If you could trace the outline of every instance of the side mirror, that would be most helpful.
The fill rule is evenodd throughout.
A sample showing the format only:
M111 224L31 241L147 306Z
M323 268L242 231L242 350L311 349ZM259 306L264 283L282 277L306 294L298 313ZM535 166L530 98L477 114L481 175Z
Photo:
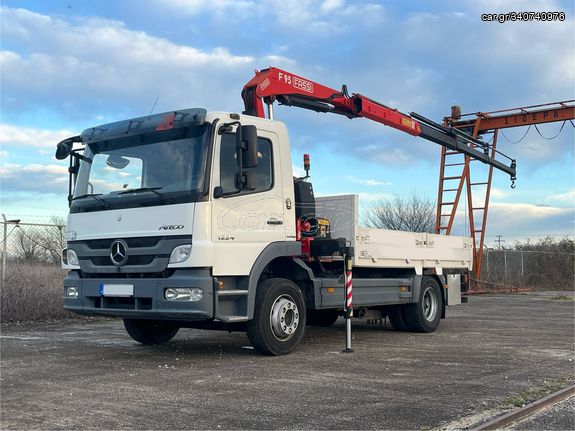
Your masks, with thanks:
M81 142L81 136L73 136L75 137L68 138L63 140L57 144L57 149L55 154L56 160L62 160L67 158L70 154L73 148L73 144L76 142Z
M258 151L258 145L257 130L256 126L250 125L244 125L238 127L236 134L236 150L238 154L238 161L241 156L241 168L253 168L257 167L258 161L257 153Z
M256 189L256 177L254 171L249 171L242 173L236 173L235 181L236 191L234 192L224 193L223 189L220 185L214 188L213 197L216 199L231 195L235 195L239 193L243 190L247 190L252 191Z
M245 172L236 174L235 184L238 191L245 190L252 191L256 189L256 177L254 171L247 171Z
M124 169L130 162L130 160L118 155L111 155L106 159L106 164L111 167L117 169Z
M216 199L220 198L224 196L224 192L222 187L220 186L218 186L214 188L213 197Z

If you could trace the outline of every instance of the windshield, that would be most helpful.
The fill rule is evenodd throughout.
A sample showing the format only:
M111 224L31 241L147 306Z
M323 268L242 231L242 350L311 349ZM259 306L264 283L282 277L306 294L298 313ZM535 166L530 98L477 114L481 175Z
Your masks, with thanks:
M209 134L207 125L202 125L151 133L134 135L129 137L95 142L87 145L83 155L85 159L81 163L72 203L71 212L82 212L199 201L204 192L208 156Z

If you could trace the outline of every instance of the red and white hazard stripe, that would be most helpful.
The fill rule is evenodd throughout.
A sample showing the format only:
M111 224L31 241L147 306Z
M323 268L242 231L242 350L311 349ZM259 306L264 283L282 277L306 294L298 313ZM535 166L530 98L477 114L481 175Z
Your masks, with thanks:
M352 273L351 271L347 271L346 292L346 307L349 311L353 308L352 303Z

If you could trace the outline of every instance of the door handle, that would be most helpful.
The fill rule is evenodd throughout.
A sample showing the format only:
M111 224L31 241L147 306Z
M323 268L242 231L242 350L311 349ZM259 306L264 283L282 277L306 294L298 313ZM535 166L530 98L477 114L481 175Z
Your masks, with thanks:
M272 220L268 220L267 223L269 225L282 225L283 223L284 222L280 220L270 219Z

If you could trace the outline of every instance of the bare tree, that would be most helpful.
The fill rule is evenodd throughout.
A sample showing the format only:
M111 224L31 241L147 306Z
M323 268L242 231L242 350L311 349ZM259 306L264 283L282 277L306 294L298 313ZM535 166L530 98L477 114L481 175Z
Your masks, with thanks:
M428 232L433 233L435 226L435 202L419 196L414 191L409 197L402 197L397 195L391 199L378 201L366 207L364 213L362 222L369 227L373 227L394 230L417 232Z
M38 241L41 246L45 249L48 260L52 263L59 263L62 249L64 248L64 231L65 221L63 217L53 216L49 219L53 226L46 226L44 230L39 234Z
M33 239L28 235L20 227L16 233L16 239L15 246L17 253L18 258L22 261L29 263L36 263L42 261L44 256L42 247L40 246L38 242Z
M17 228L14 245L15 253L18 260L29 263L44 263L59 264L60 260L61 252L65 245L64 234L64 218L53 216L50 220L53 224L42 225L38 225L22 223Z

